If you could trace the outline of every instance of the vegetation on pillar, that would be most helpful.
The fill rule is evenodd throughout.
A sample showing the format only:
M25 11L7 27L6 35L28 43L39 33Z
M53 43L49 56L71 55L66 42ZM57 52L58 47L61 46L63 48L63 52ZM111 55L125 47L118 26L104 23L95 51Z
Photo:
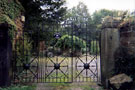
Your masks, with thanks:
M118 28L119 28L120 32L127 31L128 31L132 30L130 31L135 30L135 21L134 17L129 17L131 18L126 19L122 22L120 24Z
M18 0L0 0L0 24L7 24L9 28L9 31L11 38L12 39L14 35L14 31L17 30L17 27L15 23L15 19L20 16L22 11L24 11L23 7L22 6Z
M13 39L14 33L14 31L18 30L17 29L16 24L12 21L14 20L12 20L6 15L2 14L1 16L0 14L0 24L7 24L10 30L9 31L10 38Z

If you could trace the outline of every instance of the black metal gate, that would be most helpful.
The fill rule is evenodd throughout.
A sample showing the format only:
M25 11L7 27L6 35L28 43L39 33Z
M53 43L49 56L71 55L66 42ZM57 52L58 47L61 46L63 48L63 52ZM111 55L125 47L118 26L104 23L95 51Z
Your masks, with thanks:
M92 30L90 25L86 22L80 23L73 22L73 18L72 20L66 20L65 22L50 24L43 23L38 25L40 26L35 30L29 31L25 31L19 34L21 36L19 37L14 40L15 44L13 48L14 53L13 62L13 79L14 83L18 83L35 82L41 83L48 82L48 83L53 82L87 82L98 81L98 77L100 68L100 57L99 36L99 31L97 30ZM17 32L16 36L17 38L18 34Z

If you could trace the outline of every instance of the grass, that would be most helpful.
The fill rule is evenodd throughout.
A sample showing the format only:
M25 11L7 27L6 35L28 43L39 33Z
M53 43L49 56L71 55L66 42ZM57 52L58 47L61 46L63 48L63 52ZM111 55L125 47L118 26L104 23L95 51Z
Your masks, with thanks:
M49 75L48 77L47 77L44 75L44 76L42 76L42 79L38 79L39 82L47 82L47 83L53 83L54 84L54 83L58 83L58 84L61 83L62 84L64 82L64 83L68 83L71 82L71 74L68 74L67 77L63 73L59 73L56 75L55 71L54 71L55 72ZM57 77L56 76L57 76Z
M75 89L75 90L79 88L82 90L96 90L90 86L93 86L97 84L93 82L88 82L78 83L80 82L76 83L63 83L65 82L64 78L62 78L61 82L64 82L62 83L51 83L47 84L48 86L53 87L54 90L71 90ZM60 72L58 76L61 76ZM53 76L54 75L55 77L55 74L51 75ZM56 78L53 80L56 81ZM63 76L64 76L64 75L63 74ZM58 81L58 80L57 79L57 81Z
M80 87L84 90L96 90L94 88L90 88L90 86L86 85Z
M59 64L63 59L64 61L60 64L64 65L68 65L67 64L71 63L72 57L62 57L58 56L60 57L54 56L56 57L44 58L46 57L41 58L41 56L39 59L39 63L43 63L54 64L50 61L53 61L55 64L57 61L57 59Z
M50 61L52 60L55 64L56 62L56 58L58 58L58 62L60 63L64 58L66 59L61 63L61 66L68 66L66 65L70 66L67 68L69 68L68 75L67 73L68 79L62 72L58 71L60 72L58 74L56 79L56 70L53 71L50 75L46 77L45 73L43 76L42 74L42 79L39 78L38 81L41 82L71 82L71 78L72 80L71 75L72 75L71 72L72 74L71 70L72 68L71 67L72 63L71 65L72 58L70 57L66 57L66 58L64 57L52 57L48 58L39 58L39 63L41 66L42 68L42 66L45 67L45 63L47 63L48 67L49 65L52 66L53 69L54 64ZM93 79L91 78L82 78L85 76L79 75L80 76L76 78L77 80L86 81L93 81ZM84 60L86 59L86 56L80 57L83 61ZM74 77L79 74L76 74L80 72L75 72L74 70ZM89 60L92 60L94 58L92 57L88 57ZM73 58L73 62L74 61L79 58ZM53 70L52 68L50 71ZM49 72L46 73L49 74ZM63 67L61 68L64 69ZM99 58L98 56L97 58ZM75 69L75 66L74 67Z
M36 86L34 85L30 86L13 86L5 88L0 88L0 90L36 90Z

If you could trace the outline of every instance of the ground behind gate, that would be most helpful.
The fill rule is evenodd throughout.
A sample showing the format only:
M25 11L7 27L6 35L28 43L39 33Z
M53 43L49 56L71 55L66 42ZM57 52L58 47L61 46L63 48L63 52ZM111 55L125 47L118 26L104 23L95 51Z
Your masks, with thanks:
M105 90L103 88L99 86L95 83L91 82L80 82L82 83L78 82L80 83L49 83L51 84L43 83L38 83L37 86L36 90Z

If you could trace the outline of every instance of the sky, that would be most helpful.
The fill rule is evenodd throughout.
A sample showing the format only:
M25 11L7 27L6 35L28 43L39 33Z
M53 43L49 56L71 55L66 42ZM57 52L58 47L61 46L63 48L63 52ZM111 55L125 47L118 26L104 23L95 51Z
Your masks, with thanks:
M86 4L88 8L90 13L92 14L95 10L106 9L115 10L113 9L118 10L127 10L131 11L135 10L135 0L65 0L68 2L66 4L69 9L73 7L74 6L75 6L80 2L78 1L84 2L85 6Z

